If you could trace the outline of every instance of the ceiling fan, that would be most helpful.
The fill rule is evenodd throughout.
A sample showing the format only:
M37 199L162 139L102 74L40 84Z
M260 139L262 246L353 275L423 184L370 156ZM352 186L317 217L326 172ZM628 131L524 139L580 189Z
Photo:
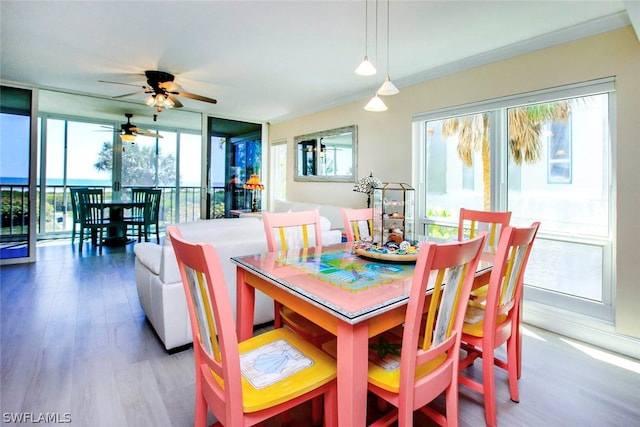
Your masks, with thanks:
M179 85L174 82L175 76L167 72L150 70L144 71L147 79L147 85L141 86L142 90L112 97L115 99L144 93L149 95L146 100L147 105L154 107L159 113L164 108L181 108L183 105L177 97L179 96L213 104L217 103L216 99L211 98L183 91ZM100 82L117 84L140 87L140 85L118 82L106 81L100 80Z
M163 138L163 136L159 134L150 132L148 130L142 129L131 123L131 119L134 115L130 113L125 113L125 117L127 118L127 123L121 124L121 128L119 132L122 141L131 143L135 142L135 138L139 135L146 136L154 138Z

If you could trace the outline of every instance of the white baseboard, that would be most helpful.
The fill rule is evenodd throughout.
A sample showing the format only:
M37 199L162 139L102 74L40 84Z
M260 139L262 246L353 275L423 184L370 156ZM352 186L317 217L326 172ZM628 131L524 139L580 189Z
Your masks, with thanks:
M596 320L567 311L537 303L524 301L523 322L543 329L611 351L640 360L640 339L616 333L613 324Z

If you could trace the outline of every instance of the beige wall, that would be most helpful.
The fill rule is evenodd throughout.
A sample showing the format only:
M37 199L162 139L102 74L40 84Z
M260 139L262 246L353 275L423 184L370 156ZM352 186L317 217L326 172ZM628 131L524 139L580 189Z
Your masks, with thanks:
M411 152L412 136L411 118L414 114L504 96L612 76L616 76L617 117L615 163L617 194L615 222L617 229L616 242L617 272L615 329L617 333L640 338L640 249L635 239L640 235L640 222L638 218L640 210L640 194L638 172L640 168L640 44L632 28L626 28L560 45L401 89L400 94L384 99L390 110L383 113L371 113L363 110L366 99L336 108L280 123L271 124L270 140L287 139L289 146L289 167L287 185L287 199L296 201L315 202L357 207L365 207L366 196L352 191L353 183L306 183L293 181L293 136L354 124L358 125L358 177L366 176L371 169L376 176L387 182L411 182L412 170Z

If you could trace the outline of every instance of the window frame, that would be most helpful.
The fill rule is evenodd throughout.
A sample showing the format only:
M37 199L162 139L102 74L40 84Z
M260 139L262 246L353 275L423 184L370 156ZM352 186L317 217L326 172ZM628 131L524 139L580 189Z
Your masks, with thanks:
M608 180L608 235L603 237L577 236L561 236L554 233L539 232L538 239L555 240L570 243L596 246L602 248L602 302L594 301L539 288L525 285L524 295L526 300L588 316L608 322L613 322L615 313L614 299L615 289L615 208L616 204L615 187L615 150L616 142L615 77L600 79L472 103L417 114L412 117L413 127L413 167L412 177L416 195L416 222L418 230L424 230L427 225L432 224L451 226L451 223L434 221L421 213L427 212L426 197L426 167L427 163L426 142L426 122L440 120L452 117L481 113L489 113L490 127L490 155L492 160L491 177L491 210L506 210L508 197L507 178L508 165L507 134L507 109L535 104L606 93L608 97L608 123L609 131L607 168Z

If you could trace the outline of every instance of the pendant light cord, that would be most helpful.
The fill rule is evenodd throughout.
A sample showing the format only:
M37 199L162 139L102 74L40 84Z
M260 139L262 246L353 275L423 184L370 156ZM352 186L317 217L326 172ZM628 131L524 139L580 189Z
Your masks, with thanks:
M368 57L368 0L365 0L365 57Z
M389 43L390 36L389 38L390 30L390 26L389 21L390 23L389 12L390 9L389 5L391 0L387 0L387 50L386 54L387 58L387 65L387 70L386 68L387 74L387 78L389 75L389 60L390 42Z

